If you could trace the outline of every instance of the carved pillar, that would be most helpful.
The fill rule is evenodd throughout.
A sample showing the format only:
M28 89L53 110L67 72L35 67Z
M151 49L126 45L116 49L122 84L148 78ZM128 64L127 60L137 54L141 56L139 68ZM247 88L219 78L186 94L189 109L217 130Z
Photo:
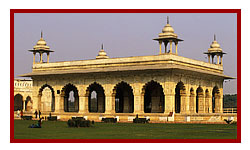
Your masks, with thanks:
M190 94L189 98L190 104L189 102L190 109L190 113L196 113L196 102L195 95L194 94Z
M38 100L39 102L38 98L39 99L36 93L36 95L35 95L34 93L32 97L33 101L33 107L32 111L35 112L36 109L38 112Z
M163 53L162 52L162 41L159 41L159 54Z
M40 93L38 94L38 98L37 109L40 110L41 110L41 100L42 94Z
M86 109L86 103L88 103L88 97L84 95L80 95L79 98L79 113L88 113L87 109L88 111L88 105Z
M33 53L33 64L35 64L35 57L36 53L34 51Z
M222 113L223 111L223 97L221 96L217 93L215 95L215 113Z
M217 55L217 64L219 64L219 55Z
M178 45L178 42L175 43L176 49L176 55L178 55L178 47L177 49Z
M49 57L50 53L47 53L47 63L49 63Z
M205 101L205 113L210 113L210 110L212 113L212 105L211 107L212 103L210 105L210 102L212 98L211 96L207 95L206 94Z
M170 52L172 55L172 43L174 42L170 41Z
M198 93L198 105L199 105L198 109L198 113L205 113L205 98L203 94L204 93Z
M170 93L166 93L165 96L165 100L164 104L165 102L165 107L164 112L165 114L169 114L170 112L174 112L175 111L175 107L174 103L175 101L175 95Z
M144 93L140 93L139 86L138 84L134 90L134 113L136 114L140 114L144 113Z
M223 65L222 56L220 56L220 60L222 66Z
M187 95L184 93L180 93L181 101L181 106L180 113L186 113L186 103Z
M26 109L26 104L24 99L23 102L23 112L26 111L25 107Z
M40 51L40 62L41 64L43 60L42 59L42 55L43 55Z
M59 94L55 94L55 113L59 113L60 111L60 102L61 98Z
M115 94L105 93L105 97L106 95L105 100L105 106L106 110L105 113L108 114L114 114L115 112Z

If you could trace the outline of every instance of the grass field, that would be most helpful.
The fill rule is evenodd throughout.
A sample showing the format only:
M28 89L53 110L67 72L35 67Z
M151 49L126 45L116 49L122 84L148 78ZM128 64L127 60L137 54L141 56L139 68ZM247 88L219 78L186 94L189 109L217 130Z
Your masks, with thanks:
M93 127L87 128L70 128L67 126L67 122L58 121L52 122L43 122L42 128L28 128L29 125L38 123L37 121L15 120L14 123L14 138L17 139L237 139L237 126L234 124L229 125L225 124L162 124L151 124L153 123L145 124L119 123L114 124L110 123L95 123Z

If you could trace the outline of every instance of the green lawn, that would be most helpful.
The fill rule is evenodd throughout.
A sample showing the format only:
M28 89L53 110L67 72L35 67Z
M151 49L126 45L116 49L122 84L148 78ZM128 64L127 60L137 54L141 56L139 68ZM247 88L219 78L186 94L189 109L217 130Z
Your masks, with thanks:
M93 127L87 128L70 128L67 126L67 122L58 121L52 122L43 122L42 128L28 128L29 125L37 123L37 121L15 120L14 123L14 138L17 139L237 139L237 126L232 124L231 125L223 124L160 124L155 124L151 123L147 124L120 123L113 124L109 123L95 123Z

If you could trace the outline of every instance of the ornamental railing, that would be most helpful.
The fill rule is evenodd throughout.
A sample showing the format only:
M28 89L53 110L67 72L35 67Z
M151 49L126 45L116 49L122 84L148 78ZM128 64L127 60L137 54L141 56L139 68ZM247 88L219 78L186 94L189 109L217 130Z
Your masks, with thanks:
M223 113L237 113L237 108L223 108Z

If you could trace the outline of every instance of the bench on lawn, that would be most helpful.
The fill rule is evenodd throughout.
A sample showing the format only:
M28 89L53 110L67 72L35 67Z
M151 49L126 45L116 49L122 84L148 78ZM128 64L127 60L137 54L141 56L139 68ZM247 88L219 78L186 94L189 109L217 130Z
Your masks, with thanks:
M57 121L57 116L51 116L47 117L47 120L50 121Z
M116 123L117 122L117 118L102 118L101 122L102 121L106 123Z
M32 120L32 116L22 116L22 119L25 120Z

